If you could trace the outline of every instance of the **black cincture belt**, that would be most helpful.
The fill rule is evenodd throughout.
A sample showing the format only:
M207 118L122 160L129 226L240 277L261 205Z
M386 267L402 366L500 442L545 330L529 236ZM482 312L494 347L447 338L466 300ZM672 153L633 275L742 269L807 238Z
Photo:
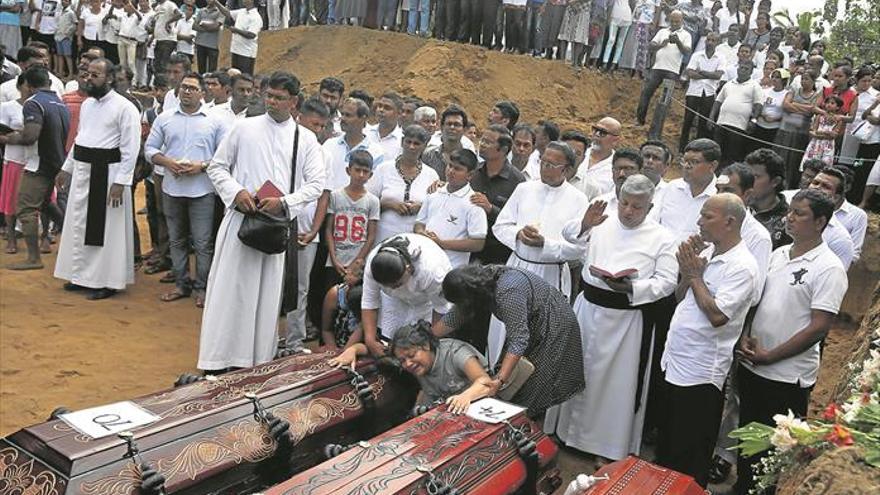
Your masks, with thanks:
M75 145L73 156L75 160L91 164L87 210L85 240L84 244L91 246L103 246L106 222L107 198L109 175L109 164L121 162L121 154L119 148L113 149L92 148Z
M646 314L649 304L635 306L630 303L627 294L608 290L593 286L581 278L581 287L585 299L592 304L610 309L625 310L638 310L642 312L642 336L640 345L637 384L635 400L635 411L637 412L641 405L641 398L645 385L644 375L649 364L649 357L652 341L653 327L652 323Z

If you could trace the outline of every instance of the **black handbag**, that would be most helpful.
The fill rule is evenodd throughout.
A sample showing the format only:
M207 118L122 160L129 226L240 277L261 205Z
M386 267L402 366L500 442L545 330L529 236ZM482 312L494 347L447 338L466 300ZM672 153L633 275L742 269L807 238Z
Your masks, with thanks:
M281 215L273 215L265 212L257 211L251 214L246 214L238 230L238 239L247 246L267 254L279 254L285 252L290 241L291 227L295 219L288 218L286 207ZM299 135L299 128L297 124L295 133L292 158L290 192L294 192Z

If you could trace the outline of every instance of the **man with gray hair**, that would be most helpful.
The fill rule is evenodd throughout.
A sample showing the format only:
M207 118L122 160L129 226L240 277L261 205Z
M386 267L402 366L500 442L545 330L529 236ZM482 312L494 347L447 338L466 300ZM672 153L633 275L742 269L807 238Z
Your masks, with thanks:
M562 233L566 240L586 247L586 256L581 274L581 294L577 297L574 307L581 329L587 387L565 403L547 411L544 431L553 432L568 446L609 459L621 459L631 453L639 454L647 394L652 326L640 309L671 294L675 291L678 267L675 255L675 237L666 229L648 217L654 192L653 182L644 175L635 174L627 177L618 187L618 206L613 213L607 212L608 203L600 198L593 202L583 216L567 221Z
M709 470L722 415L724 383L732 363L733 351L742 331L744 320L758 290L759 270L754 257L741 237L742 224L747 213L741 199L734 194L722 193L710 197L702 206L698 223L700 233L680 244L677 254L680 278L676 294L680 301L673 316L661 362L665 382L664 419L658 443L658 461L661 465L692 476L703 487L707 486ZM698 252L703 243L710 244L704 251Z
M433 138L437 130L437 112L433 107L427 106L421 106L416 109L413 115L413 122L425 128Z
M563 238L562 229L568 219L583 217L588 204L588 199L565 179L576 165L574 152L568 144L557 141L549 143L541 159L540 180L526 181L519 184L499 213L492 229L496 239L513 251L506 265L534 272L567 296L571 290L571 276L567 261L582 259L586 246L573 243ZM489 341L490 361L494 363L503 342L503 325L494 317L490 326Z

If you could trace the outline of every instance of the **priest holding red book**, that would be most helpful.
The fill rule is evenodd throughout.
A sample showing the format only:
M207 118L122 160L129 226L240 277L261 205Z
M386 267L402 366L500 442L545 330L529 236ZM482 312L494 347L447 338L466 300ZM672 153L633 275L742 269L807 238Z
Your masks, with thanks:
M314 133L296 123L290 113L296 106L301 84L294 75L278 71L270 76L266 93L267 114L238 121L221 143L207 171L216 191L227 208L217 236L214 257L209 278L201 331L198 366L202 371L254 366L272 360L277 344L276 328L281 307L286 253L269 254L242 242L238 236L245 216L260 211L270 215L294 219L308 203L317 199L323 190L326 177L321 147ZM284 195L274 198L265 182L269 181ZM297 291L296 283L286 290ZM254 197L259 190L262 200Z
M563 404L547 411L544 431L555 434L567 445L601 458L617 460L639 452L650 368L651 328L644 328L642 308L671 294L675 290L678 266L675 256L675 239L668 230L647 217L652 205L654 186L651 180L640 174L630 175L620 186L615 207L612 214L606 214L607 202L595 200L583 216L569 221L561 233L570 242L586 245L587 252L581 277L581 294L577 297L574 307L581 331L586 388Z

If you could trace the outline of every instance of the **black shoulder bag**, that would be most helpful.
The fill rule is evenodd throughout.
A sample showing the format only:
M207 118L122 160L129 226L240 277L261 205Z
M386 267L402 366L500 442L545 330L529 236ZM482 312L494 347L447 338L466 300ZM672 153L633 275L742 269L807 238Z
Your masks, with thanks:
M285 204L282 215L274 215L260 211L250 214L246 214L239 228L238 237L243 244L267 254L279 254L286 251L289 242L291 226L295 219L289 219ZM290 192L294 193L299 136L299 127L297 124L294 139L291 170Z

